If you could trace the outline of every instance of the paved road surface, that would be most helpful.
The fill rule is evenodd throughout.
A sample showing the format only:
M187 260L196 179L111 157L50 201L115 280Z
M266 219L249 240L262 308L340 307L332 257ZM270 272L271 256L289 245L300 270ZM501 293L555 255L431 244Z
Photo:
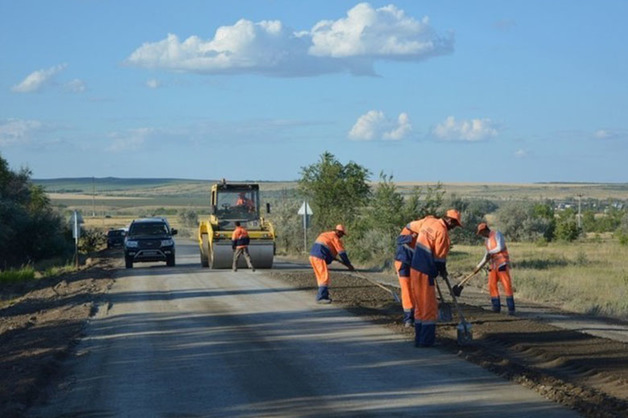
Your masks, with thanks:
M88 326L86 338L79 344L77 356L68 362L68 377L47 406L31 411L32 416L147 417L212 416L405 416L568 417L577 415L527 389L499 378L478 367L436 349L417 349L393 332L360 319L336 307L315 305L312 290L292 289L265 276L264 271L212 271L200 268L197 250L193 243L179 239L177 267L169 268L162 264L137 264L133 270L120 270L110 294L110 305L103 307Z

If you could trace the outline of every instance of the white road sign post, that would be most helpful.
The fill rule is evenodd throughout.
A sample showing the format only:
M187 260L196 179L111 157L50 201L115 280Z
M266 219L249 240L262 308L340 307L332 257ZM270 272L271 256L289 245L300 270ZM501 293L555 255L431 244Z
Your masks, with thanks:
M75 210L73 214L72 224L73 236L75 240L75 266L77 269L79 265L78 252L78 246L80 235L80 227L79 216L78 211Z
M304 240L304 252L307 252L307 236L308 216L314 215L313 214L313 213L307 202L308 201L304 201L298 212L298 215L302 215L303 217Z

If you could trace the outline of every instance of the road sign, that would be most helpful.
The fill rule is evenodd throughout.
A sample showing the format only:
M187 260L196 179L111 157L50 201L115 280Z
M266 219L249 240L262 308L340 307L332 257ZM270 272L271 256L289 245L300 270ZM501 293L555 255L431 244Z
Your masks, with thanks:
M306 201L304 201L302 205L298 211L298 215L313 215L313 213L311 209Z

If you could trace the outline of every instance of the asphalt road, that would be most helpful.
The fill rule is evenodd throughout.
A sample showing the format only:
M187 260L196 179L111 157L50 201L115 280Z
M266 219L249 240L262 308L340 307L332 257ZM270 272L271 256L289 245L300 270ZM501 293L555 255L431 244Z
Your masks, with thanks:
M47 405L31 411L32 416L145 417L214 416L404 416L565 417L577 415L527 389L497 377L479 367L437 349L417 349L393 332L360 319L333 305L321 306L314 303L311 290L292 289L266 276L263 270L258 272L201 269L195 243L178 239L177 267L165 267L165 263L136 264L135 269L118 271L108 302L90 323L74 357L67 361L66 377Z

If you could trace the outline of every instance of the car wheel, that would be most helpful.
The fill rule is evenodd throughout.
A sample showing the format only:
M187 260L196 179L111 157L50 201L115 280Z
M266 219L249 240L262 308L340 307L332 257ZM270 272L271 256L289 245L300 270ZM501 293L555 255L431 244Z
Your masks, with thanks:
M125 265L127 269L133 268L133 262L132 258L128 257L125 257Z
M171 267L175 266L175 256L173 255L168 257L166 262L167 266Z

